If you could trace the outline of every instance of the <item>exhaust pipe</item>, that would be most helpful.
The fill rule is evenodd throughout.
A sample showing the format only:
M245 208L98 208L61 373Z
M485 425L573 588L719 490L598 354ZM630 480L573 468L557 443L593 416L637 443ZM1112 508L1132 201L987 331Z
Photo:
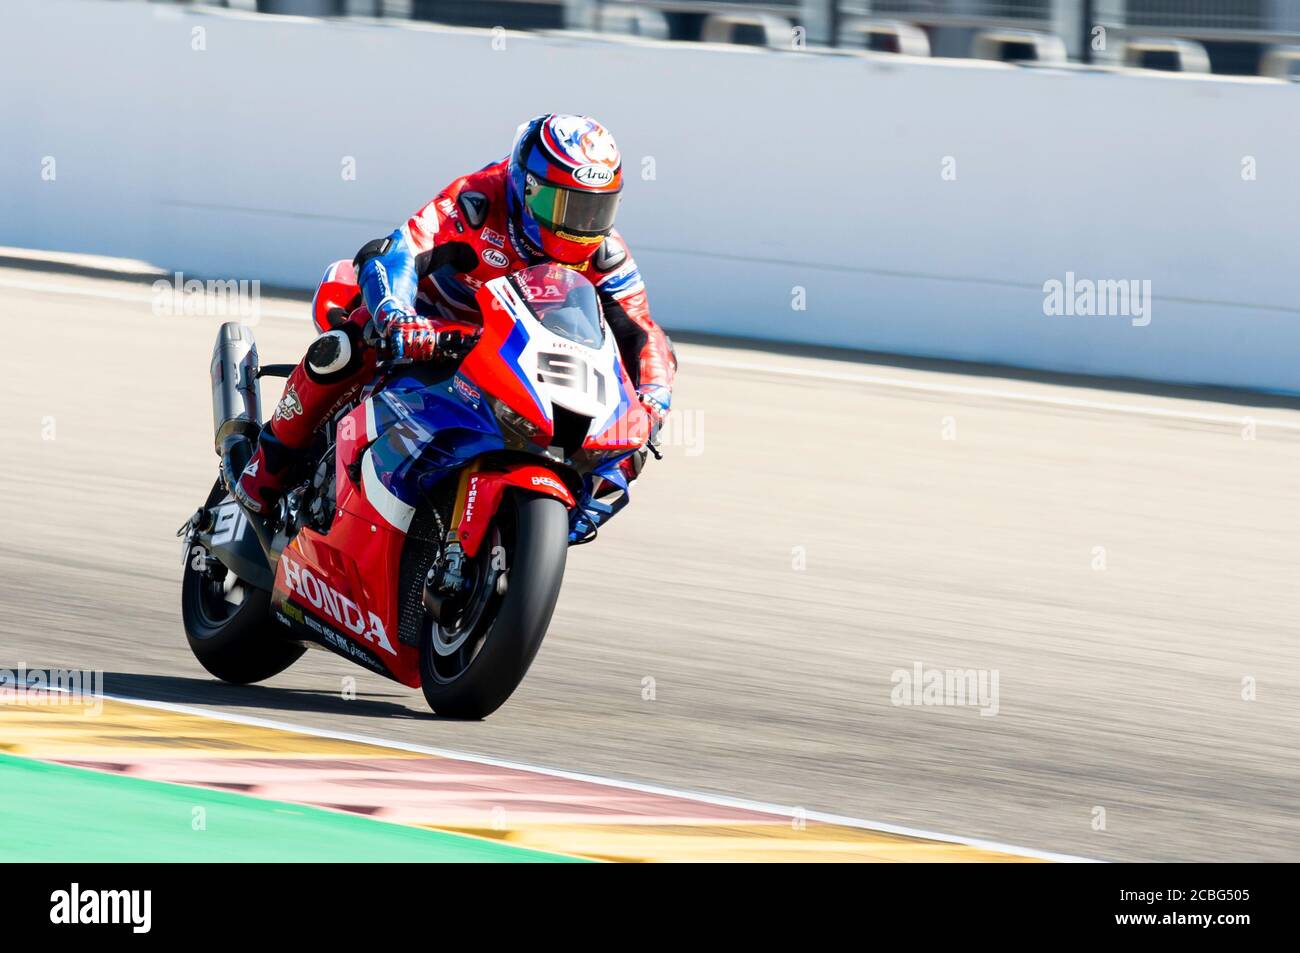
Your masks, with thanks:
M221 459L221 476L227 488L232 487L251 457L261 428L261 412L258 355L252 330L237 322L227 322L220 327L214 347L211 368L215 450Z
M261 412L258 353L251 329L237 322L226 322L219 329L213 350L211 370L215 449L220 458L221 478L227 489L234 485L251 457L261 428ZM246 511L257 544L249 548L240 538L221 545L210 544L211 550L242 579L267 590L272 587L277 556L265 516Z
M231 445L234 438L242 438L254 442L261 428L261 408L257 348L251 329L237 322L226 322L219 330L213 352L211 369L215 451L221 456Z

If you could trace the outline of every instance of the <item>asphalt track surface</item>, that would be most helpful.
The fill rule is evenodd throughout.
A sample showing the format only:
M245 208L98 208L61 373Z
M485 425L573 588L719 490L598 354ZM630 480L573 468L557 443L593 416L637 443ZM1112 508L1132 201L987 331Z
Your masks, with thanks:
M699 341L679 344L681 370L666 460L650 465L630 505L591 546L574 549L552 629L526 682L501 711L481 724L444 721L428 715L421 695L319 651L262 686L239 688L211 681L187 652L180 623L178 526L202 499L215 474L207 364L219 317L153 315L150 280L0 257L1 374L6 402L0 433L0 666L103 669L109 692L626 780L743 798L1088 857L1124 860L1294 860L1300 857L1300 579L1300 410L1293 401L1223 392L1143 388L950 365ZM893 673L932 668L997 672L997 715L973 705L894 705ZM263 361L296 361L312 336L302 301L263 298L257 334ZM342 698L343 678L356 678L357 699Z

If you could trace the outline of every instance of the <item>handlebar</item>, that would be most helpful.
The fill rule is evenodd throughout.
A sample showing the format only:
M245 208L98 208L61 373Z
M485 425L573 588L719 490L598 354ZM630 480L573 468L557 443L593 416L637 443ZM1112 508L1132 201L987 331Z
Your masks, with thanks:
M481 338L482 329L476 329L466 332L458 328L438 329L431 327L430 331L436 335L433 353L427 360L431 361L463 359ZM372 318L363 331L363 341L376 351L377 364L388 366L401 363L416 363L416 358L397 355L393 338L386 329L380 329Z

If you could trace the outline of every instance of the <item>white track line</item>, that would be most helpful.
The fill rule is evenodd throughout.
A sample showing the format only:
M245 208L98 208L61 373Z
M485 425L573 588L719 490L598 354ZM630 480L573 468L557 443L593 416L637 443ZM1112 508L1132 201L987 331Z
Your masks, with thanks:
M725 360L691 355L688 365L768 374L814 380L893 388L918 392L1011 401L1067 408L1227 425L1242 427L1253 421L1255 426L1300 432L1300 421L1293 421L1190 411L1146 405L1119 403L1061 396L1054 396L1002 389L906 380L900 378L866 374L829 371L764 363ZM132 294L97 290L81 285L32 282L0 278L0 287L33 292L81 296L133 303L153 303L153 293ZM308 321L307 305L298 310L259 308L259 317Z
M787 818L798 818L847 827L960 846L1052 862L1098 863L1092 859L923 830L897 825L734 798L699 793L520 763L502 759L356 734L312 727L228 712L109 694L104 694L105 699L153 709L222 721L374 746L593 784L606 787L676 798Z

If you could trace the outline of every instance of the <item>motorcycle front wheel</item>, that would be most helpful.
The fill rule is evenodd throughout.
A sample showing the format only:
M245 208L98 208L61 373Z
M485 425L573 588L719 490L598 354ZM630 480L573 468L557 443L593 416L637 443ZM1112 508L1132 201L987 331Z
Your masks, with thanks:
M509 491L502 501L491 530L478 554L463 569L470 593L454 626L443 626L426 614L421 630L420 645L421 686L428 705L441 716L464 719L483 719L502 705L518 687L536 655L550 623L563 580L569 537L568 513L563 504L554 499Z

